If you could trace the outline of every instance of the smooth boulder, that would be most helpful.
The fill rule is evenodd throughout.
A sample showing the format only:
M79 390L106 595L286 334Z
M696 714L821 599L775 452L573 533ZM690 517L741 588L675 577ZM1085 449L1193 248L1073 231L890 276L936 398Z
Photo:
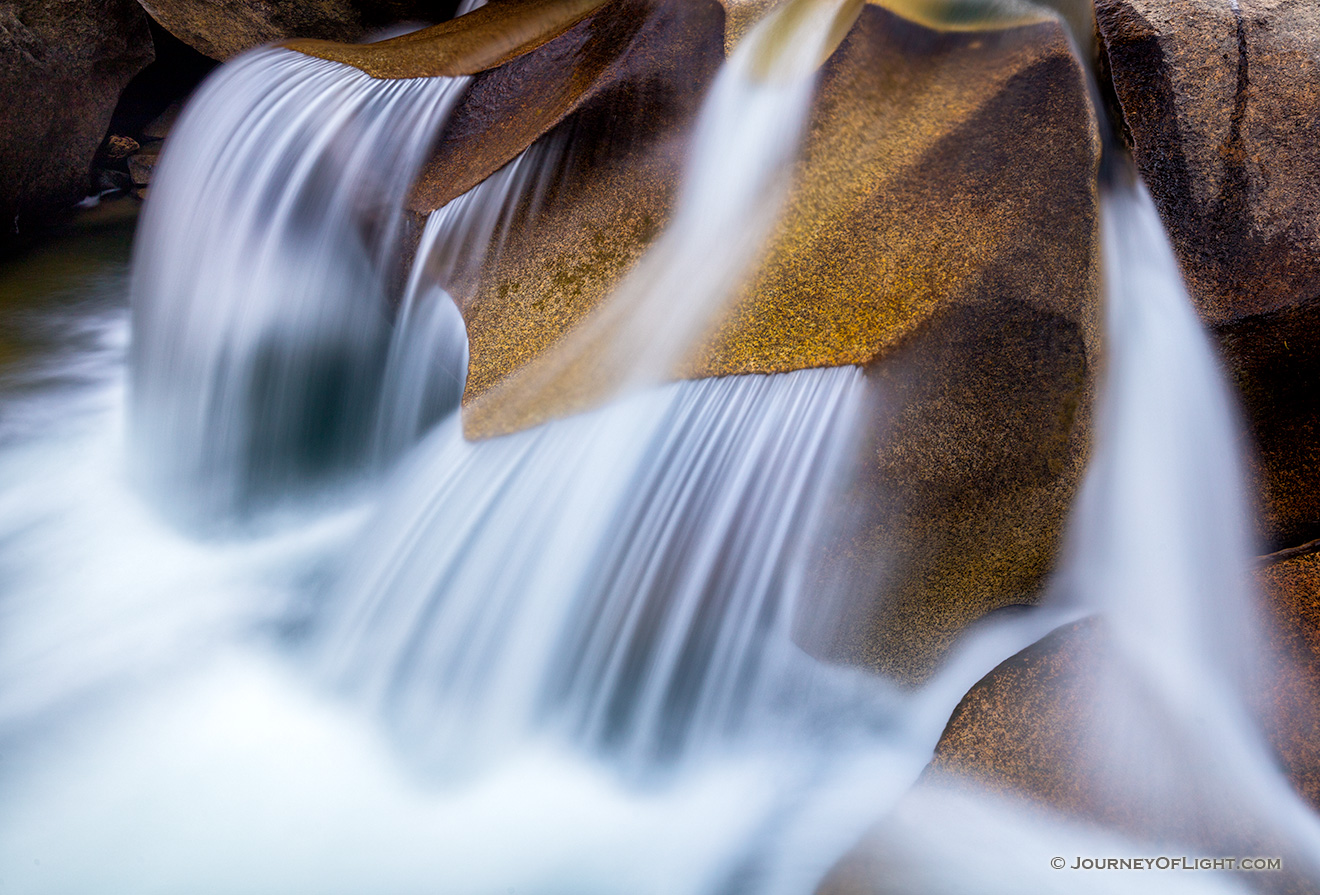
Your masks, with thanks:
M1082 72L1060 23L1046 16L1009 27L937 29L871 3L824 65L784 216L747 281L699 345L670 372L679 379L850 364L866 366L880 396L863 477L855 493L862 532L835 550L854 564L837 605L816 601L798 623L798 640L818 655L871 667L910 682L931 674L965 626L995 608L1032 601L1053 563L1060 533L1087 455L1089 411L1098 346L1098 130ZM661 12L608 67L602 85L545 139L571 139L570 162L555 189L508 231L499 251L452 290L465 317L472 349L463 424L470 438L491 437L585 409L607 400L613 383L589 357L555 357L640 258L670 218L701 90L719 62L723 29L715 13L657 3ZM541 106L501 83L473 123L533 114ZM479 144L483 129L450 127L450 159ZM556 45L552 42L510 64L532 73ZM480 78L527 84L498 69ZM558 359L557 376L531 376Z
M0 138L0 245L11 245L58 220L90 191L90 168L105 135L120 94L129 81L155 57L147 17L133 0L23 0L0 5L0 92L9 110Z
M247 0L138 0L151 17L177 38L210 58L222 61L259 45L292 38L315 38L351 42L374 30L401 22L414 21L428 22L451 17L458 0L443 0L429 3L418 0L284 0L254 3Z

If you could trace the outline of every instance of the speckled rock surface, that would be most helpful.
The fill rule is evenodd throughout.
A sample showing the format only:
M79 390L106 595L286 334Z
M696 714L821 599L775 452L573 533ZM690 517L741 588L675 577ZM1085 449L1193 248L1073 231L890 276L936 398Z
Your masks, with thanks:
M357 40L369 31L403 21L435 22L449 18L457 5L457 0L303 0L139 0L143 8L163 27L185 43L213 59L224 60L255 46L289 38L304 37L343 41Z
M1279 547L1320 535L1320 403L1312 398L1320 373L1320 356L1312 334L1320 327L1320 64L1320 5L1302 0L1098 0L1097 17L1110 75L1136 162L1157 203L1202 316L1221 339L1230 373L1238 380L1260 453L1260 476L1265 508L1264 537Z
M1268 690L1262 694L1262 703L1270 720L1269 736L1291 781L1298 790L1316 810L1320 812L1320 553L1306 555L1274 563L1259 571L1257 577L1270 614L1268 621L1276 654L1274 658L1278 669Z
M1132 813L1135 800L1109 791L1095 770L1097 757L1106 754L1097 733L1107 722L1102 676L1112 669L1105 627L1095 619L1067 625L999 665L968 692L951 716L925 776L932 780L972 780L991 791L1023 795L1056 809L1125 829L1141 823ZM1298 792L1320 811L1320 554L1312 554L1268 565L1256 573L1269 648L1262 680L1266 683L1254 697L1254 708L1282 767Z
M104 137L119 95L130 79L153 59L152 40L145 14L130 0L21 0L0 3L0 95L7 111L0 129L0 246L14 243L29 229L46 225L88 194L90 165Z
M868 5L824 70L792 197L762 264L707 339L673 374L694 377L868 363L901 345L942 307L1010 299L1075 322L1090 344L1096 280L1095 126L1078 67L1059 26L1052 22L990 31L938 31L912 23L877 5ZM536 224L527 228L539 244L528 253L554 257L559 276L544 265L489 278L470 307L500 306L500 312L468 323L474 347L465 405L469 407L557 340L602 298L640 252L635 234L652 232L668 219L674 185L643 182L629 192L631 205L645 210L654 227L605 230L580 251L560 248L575 232ZM486 401L478 420L464 420L470 437L513 431L574 409L550 397L536 402L540 418L520 414L505 420ZM501 302L501 293L536 291L536 301ZM984 140L981 134L1012 129L1014 140ZM601 255L618 263L599 265Z

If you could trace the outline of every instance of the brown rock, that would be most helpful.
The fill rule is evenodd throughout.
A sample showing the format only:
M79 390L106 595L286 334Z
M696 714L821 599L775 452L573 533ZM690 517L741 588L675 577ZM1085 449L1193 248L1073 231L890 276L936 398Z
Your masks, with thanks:
M154 58L146 16L132 0L23 0L0 4L0 95L10 111L0 132L0 244L11 244L29 231L51 223L88 194L91 163L106 134L119 95L128 81Z
M602 45L629 50L603 67L600 74L574 102L577 110L546 138L570 143L566 165L534 217L511 231L499 253L489 260L479 275L452 288L469 325L470 357L465 424L471 434L492 434L481 428L472 403L524 365L544 356L565 333L584 320L638 259L669 217L687 152L692 126L704 93L722 61L723 15L718 3L699 0L671 0L658 4L651 18L624 14L609 28L620 36ZM468 158L458 134L480 133L481 121L498 121L501 138L510 149L525 139L540 110L561 103L557 95L535 104L533 116L501 114L498 97L532 95L542 74L534 54L519 60L518 70L474 85L473 94L484 105L450 127L450 142L441 146L441 157ZM521 427L508 420L521 412L517 406L496 401L488 405L501 415L504 430ZM580 59L587 54L572 52L569 58ZM528 424L545 419L532 414Z
M1265 507L1264 535L1276 548L1320 535L1320 403L1313 399L1320 357L1312 335L1320 321L1320 128L1320 7L1302 0L1098 0L1097 17L1109 74L1136 162L1159 207L1195 301L1223 345L1229 370L1240 386L1260 454L1259 472Z
M1122 826L1129 818L1121 794L1110 795L1099 777L1091 769L1101 744L1098 734L1104 703L1100 686L1101 669L1107 657L1102 626L1094 619L1063 627L1000 664L973 687L953 711L926 773L927 779L970 779L992 792L1023 795L1071 814Z
M129 157L128 161L129 171L133 182L136 187L144 187L150 184L154 171L159 159L161 144L157 143L146 147Z
M1052 809L1129 832L1225 845L1225 837L1252 835L1248 830L1231 828L1236 816L1206 792L1206 804L1198 803L1199 795L1151 786L1134 791L1118 789L1102 770L1113 757L1113 733L1133 734L1115 726L1112 698L1144 693L1142 685L1131 686L1100 622L1093 619L1067 625L997 666L968 692L952 714L924 777L929 782L970 781L990 792L1029 799ZM1257 573L1262 594L1261 615L1273 632L1254 708L1288 778L1310 804L1320 809L1320 626L1320 555L1313 554L1270 565ZM1180 812L1176 791L1193 809ZM1150 754L1151 767L1159 767L1160 756Z
M140 144L132 138L120 135L113 135L107 138L105 148L106 158L113 160L119 160L124 159L136 152L140 149Z
M723 28L723 17L716 0L694 0L686 5L672 0L612 0L557 37L499 67L479 73L440 136L428 166L421 175L411 204L415 211L429 212L471 188L557 127L583 145L587 156L604 167L610 158L650 152L662 135L682 141L702 94L723 57L710 49ZM602 134L602 117L614 114L626 118ZM678 168L670 167L665 177L664 194L671 192ZM566 123L578 110L589 123L581 126ZM480 13L481 9L452 23L457 26ZM648 105L653 107L654 124L647 126ZM667 154L681 160L682 145ZM631 190L649 198L651 190ZM591 147L604 139L605 146Z
M299 39L286 42L285 46L307 54L353 66L374 77L388 79L470 75L500 66L553 40L600 9L608 0L504 0L480 8L458 19L375 43L358 45L311 39Z
M993 301L1010 289L1027 305L1063 314L1089 331L1095 286L1095 129L1081 74L1059 27L1051 21L996 31L937 31L907 21L876 5L867 5L850 35L826 65L796 190L764 263L703 348L675 373L691 377L868 362L894 349L941 307L968 301ZM582 312L563 314L563 291L571 292L577 307L597 303L638 251L618 237L606 239L605 252L623 261L584 291L580 275L488 279L475 303L486 304L490 290L516 290L535 281L540 302L513 302L498 323L534 336L493 342L487 350L473 352L466 424L470 436L509 431L538 421L518 411L506 419L472 403L582 319ZM542 419L593 403L591 396L561 394L546 400L510 399L507 405L536 404ZM1011 151L1008 143L969 137L1006 124L1051 155ZM658 197L638 188L632 195L658 225L668 219L670 190ZM1002 265L1009 244L1031 246ZM547 244L562 238L561 231L547 230L537 237ZM1037 243L1032 233L1051 234Z
M419 0L279 0L275 2L252 2L248 0L140 0L142 7L166 30L205 55L217 60L224 60L252 47L289 38L304 37L343 41L357 40L371 30L402 21L433 21L451 16L457 2L423 2Z
M1313 553L1270 564L1260 570L1257 575L1268 612L1267 621L1274 636L1274 672L1269 678L1271 685L1262 695L1261 704L1267 723L1267 733L1289 778L1297 789L1316 810L1320 812L1320 554Z
M183 106L182 102L173 102L160 115L153 119L143 128L142 135L145 140L162 140L166 138L176 122Z

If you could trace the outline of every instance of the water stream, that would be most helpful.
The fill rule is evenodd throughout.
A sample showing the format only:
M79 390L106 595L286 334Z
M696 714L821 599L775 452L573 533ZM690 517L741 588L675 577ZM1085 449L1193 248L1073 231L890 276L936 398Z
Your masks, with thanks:
M1114 761L1115 784L1183 800L1219 773L1237 782L1214 808L1255 819L1304 877L1317 879L1315 821L1272 768L1241 705L1254 647L1242 634L1250 553L1231 405L1147 196L1136 190L1106 196L1110 362L1094 460L1053 605L977 628L930 683L916 690L810 658L788 636L794 608L811 599L804 573L852 466L875 386L855 367L653 385L655 358L647 356L631 393L597 410L495 440L465 442L455 412L467 354L461 320L444 290L455 265L496 244L515 204L537 192L560 149L532 150L427 221L410 271L397 270L409 225L401 210L410 180L463 82L381 82L285 51L258 51L228 66L191 105L169 147L139 232L132 274L122 255L52 292L23 325L51 337L0 379L0 890L27 893L373 893L713 895L810 892L842 853L911 789L961 694L995 664L1081 612L1103 613L1152 700L1135 716L1178 750L1150 764ZM739 118L771 143L737 179L721 178L718 130L697 141L687 208L657 245L650 287L619 290L654 322L656 282L675 287L673 264L702 264L713 222L758 233L800 134L812 76L766 88L735 57L703 115ZM929 872L912 892L994 891L969 843L1015 850L998 872L1036 892L1109 891L1099 882L1051 873L1051 854L1145 848L1148 844L973 795L927 803L905 846ZM1235 878L1124 878L1124 892L1241 892ZM718 298L751 251L706 266L702 301ZM695 332L697 314L662 323L669 355ZM1151 742L1114 737L1119 759Z

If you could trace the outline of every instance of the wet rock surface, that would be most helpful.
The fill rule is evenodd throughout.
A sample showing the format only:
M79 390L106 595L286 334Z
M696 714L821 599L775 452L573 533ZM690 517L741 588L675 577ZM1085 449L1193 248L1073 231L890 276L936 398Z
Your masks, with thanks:
M984 811L992 822L996 804L1009 812L1003 819L1015 824L1034 814L1041 829L1053 829L1050 851L1071 854L1063 844L1069 826L1097 824L1119 835L1196 844L1211 854L1278 853L1280 843L1271 835L1244 825L1245 819L1217 804L1213 793L1116 790L1103 771L1112 756L1112 700L1129 682L1112 648L1111 634L1101 619L1091 618L1066 625L1001 663L970 690L955 709L920 782L827 875L818 890L819 895L872 895L905 891L903 880L918 881L922 891L943 891L921 857L957 861L965 859L945 834L968 816ZM1314 807L1320 807L1320 601L1320 555L1312 554L1271 564L1257 572L1262 620L1270 630L1271 648L1254 708L1282 769L1299 794ZM1285 857L1282 872L1243 878L1262 891L1300 895L1314 890ZM988 834L973 825L969 833L982 839ZM1091 849L1098 840L1093 832L1086 834ZM1028 840L1018 847L1041 848ZM1024 878L1033 865L1016 872ZM1115 846L1118 854L1132 846Z
M1312 398L1320 370L1320 353L1312 335L1320 321L1320 120L1320 6L1287 0L1098 0L1096 11L1104 58L1135 160L1159 207L1198 309L1222 343L1228 368L1243 394L1250 429L1257 445L1264 514L1263 537L1276 548L1320 535L1320 461L1315 433L1320 423L1320 403Z
M1106 709L1117 669L1103 622L1092 618L1063 627L1002 663L970 690L952 714L926 773L927 780L971 781L993 792L1024 796L1055 809L1121 828L1138 829L1147 821L1139 814L1140 800L1127 793L1109 791L1097 770L1099 757L1107 754L1102 734L1108 721ZM1287 778L1310 804L1320 810L1320 624L1320 554L1311 554L1267 565L1255 576L1261 597L1259 612L1270 646L1253 708Z
M141 0L141 4L159 24L190 46L213 59L225 60L247 49L274 41L300 37L345 41L358 40L372 30L403 21L432 22L449 18L457 5L457 0L444 0L428 3L417 0L285 0L281 2L250 2L246 0Z
M153 60L152 42L146 16L133 0L25 0L0 5L0 93L10 111L0 132L0 246L13 246L32 232L57 221L91 190L91 165L106 132L121 91L134 75Z

